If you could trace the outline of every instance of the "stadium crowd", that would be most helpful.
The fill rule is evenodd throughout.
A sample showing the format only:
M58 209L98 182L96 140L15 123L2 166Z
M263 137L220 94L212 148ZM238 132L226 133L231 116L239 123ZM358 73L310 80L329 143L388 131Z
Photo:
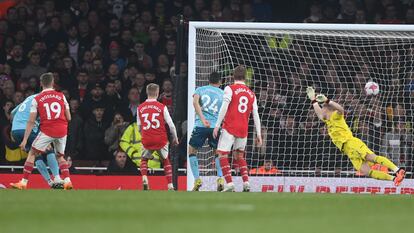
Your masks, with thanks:
M39 75L47 71L53 72L58 84L55 88L65 93L69 101L73 117L70 123L66 154L76 161L92 161L92 165L101 165L110 160L109 168L115 172L124 167L130 168L132 162L139 165L140 140L133 130L137 106L146 99L145 88L150 82L159 84L162 90L160 101L168 106L173 114L174 70L176 51L176 30L179 14L183 14L185 20L262 22L351 23L414 23L414 8L410 8L413 1L373 0L325 0L308 2L304 4L297 0L289 1L249 0L157 0L98 0L94 1L82 0L59 1L55 0L23 0L19 1L3 1L0 13L0 101L2 106L0 117L2 139L0 145L0 163L7 163L5 145L9 153L14 153L12 161L20 160L14 152L17 147L9 137L10 111L29 95L39 92ZM280 103L288 101L283 93L272 93L264 89L256 90L263 103L263 107L269 105L276 106L263 115L263 123L268 136L264 154L274 153L274 148L297 148L282 144L297 141L287 136L285 142L271 139L280 135L300 136L293 131L306 131L317 123L310 112L306 122L299 122L293 116L285 115L280 108ZM393 105L380 110L372 110L372 114L381 114L387 116L409 115L406 111L407 106ZM363 122L353 125L356 133L370 130L379 124L368 125ZM384 132L384 137L392 138L405 127L397 123L390 132ZM180 78L186 79L187 65L185 55L180 65ZM408 89L413 97L414 81L412 77ZM305 159L279 159L272 161L305 161ZM296 84L295 77L290 77L285 83ZM320 152L329 156L336 155L334 151L330 153ZM276 164L280 167L301 165ZM186 145L182 143L180 151L185 151ZM304 153L283 152L287 155ZM327 138L319 143L330 143ZM155 160L153 167L161 166ZM120 146L125 153L116 151ZM185 136L185 126L180 135ZM269 145L277 141L280 145ZM297 77L301 83L304 77ZM270 133L269 129L279 129ZM326 137L326 131L320 130ZM333 148L328 146L319 148Z

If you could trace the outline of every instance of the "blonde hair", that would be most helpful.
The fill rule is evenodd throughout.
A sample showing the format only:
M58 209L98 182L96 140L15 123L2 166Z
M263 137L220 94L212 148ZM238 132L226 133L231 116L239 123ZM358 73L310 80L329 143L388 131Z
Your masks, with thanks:
M152 83L151 83L147 85L146 90L147 95L153 97L158 95L159 91L159 85Z

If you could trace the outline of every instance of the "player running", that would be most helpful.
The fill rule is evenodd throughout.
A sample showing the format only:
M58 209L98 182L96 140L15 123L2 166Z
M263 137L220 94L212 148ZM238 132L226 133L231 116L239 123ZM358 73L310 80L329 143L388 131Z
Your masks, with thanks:
M196 113L195 126L189 142L189 157L191 169L195 180L192 191L198 191L202 185L202 181L199 177L199 169L197 156L196 156L198 149L202 147L207 139L209 145L213 150L214 155L216 155L215 164L217 171L217 191L222 191L224 187L224 182L220 165L220 160L216 154L217 146L217 138L213 138L213 130L212 126L215 126L218 116L218 112L221 107L224 93L219 87L221 83L220 76L217 72L210 73L209 81L209 85L197 88L193 97L193 104Z
M315 90L311 87L307 87L307 94L316 113L319 119L325 123L332 141L342 153L348 156L352 163L355 169L364 175L376 179L394 181L395 186L399 186L405 177L405 170L399 168L387 158L383 156L378 156L366 146L366 144L359 139L353 136L352 133L344 119L344 108L336 102L328 99L325 95L321 94L315 96ZM387 173L370 169L373 164L379 164L385 166L394 172L395 176L391 175ZM322 103L322 108L318 105Z
M246 86L245 82L246 68L240 65L235 68L233 76L235 81L234 84L225 87L224 92L223 103L212 135L217 138L218 132L222 122L223 124L218 144L217 154L219 154L222 171L227 184L222 192L233 192L235 187L232 181L231 170L228 160L228 156L229 155L233 146L233 153L234 162L238 165L243 181L243 191L249 193L250 189L247 164L244 157L248 133L248 123L251 112L253 112L253 118L257 136L256 140L257 146L262 146L261 129L261 125L258 110L257 100L255 94Z
M41 75L40 82L43 90L32 101L29 120L24 135L24 137L20 145L23 150L26 147L28 140L34 126L38 114L40 118L40 131L33 142L24 166L23 173L23 177L20 182L10 184L13 188L20 189L26 189L27 187L28 179L33 169L35 157L45 152L49 145L52 143L57 154L59 167L64 180L63 188L66 190L73 188L69 175L68 163L64 158L64 154L66 142L68 121L70 121L71 117L68 103L63 93L58 92L53 89L54 84L53 73L46 73Z
M146 91L148 98L145 102L139 105L137 109L137 124L142 136L143 151L140 168L143 182L143 190L149 190L149 184L147 176L148 164L148 160L153 158L152 154L155 150L159 154L164 167L164 171L168 185L168 190L175 190L172 181L172 167L169 158L169 147L167 131L165 124L169 126L170 133L173 135L173 145L178 145L178 140L175 126L169 113L167 107L163 104L157 101L159 94L159 86L156 84L149 84L146 89Z
M23 139L26 127L27 122L29 121L30 111L30 107L32 102L34 98L37 94L28 97L21 103L13 109L11 113L13 118L11 134L13 138L16 142L20 144ZM43 155L36 157L35 162L36 166L40 173L52 189L53 188L63 188L63 180L60 178L58 165L54 151L49 151L46 155L47 163L54 177L53 182L47 168L43 160ZM39 123L37 119L32 130L28 139L25 150L30 151L33 141L36 137L38 133L38 129Z

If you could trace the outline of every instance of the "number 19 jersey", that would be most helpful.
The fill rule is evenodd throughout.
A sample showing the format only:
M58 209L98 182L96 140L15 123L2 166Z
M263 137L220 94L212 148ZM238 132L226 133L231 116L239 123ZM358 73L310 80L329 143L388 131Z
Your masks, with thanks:
M223 95L224 93L222 89L209 85L205 86L203 86L196 89L195 94L200 96L199 103L201 107L204 116L213 128L216 123L218 118L218 113L221 107L223 99ZM198 115L196 113L195 123L195 127L204 127Z
M37 112L39 116L40 120L40 131L46 135L53 138L61 138L67 135L67 130L68 122L65 115L65 110L70 108L63 93L58 92L52 89L45 89L40 93L33 99L31 108L30 112Z
M248 126L249 118L253 108L253 105L256 100L256 96L245 84L240 82L236 82L235 84L230 85L225 88L224 93L224 100L229 101L229 105L224 119L222 128L234 136L239 138L243 138L247 137L248 133Z

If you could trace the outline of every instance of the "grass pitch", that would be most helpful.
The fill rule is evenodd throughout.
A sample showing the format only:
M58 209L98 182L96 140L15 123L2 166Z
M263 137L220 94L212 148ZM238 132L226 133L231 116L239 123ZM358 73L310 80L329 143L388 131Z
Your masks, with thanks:
M380 195L297 194L261 193L208 193L140 191L91 191L29 190L24 191L12 190L0 190L0 232L5 233L29 232L34 233L107 233L135 232L162 233L180 233L189 232L193 233L244 232L277 232L354 233L409 232L413 232L414 200L413 196Z

